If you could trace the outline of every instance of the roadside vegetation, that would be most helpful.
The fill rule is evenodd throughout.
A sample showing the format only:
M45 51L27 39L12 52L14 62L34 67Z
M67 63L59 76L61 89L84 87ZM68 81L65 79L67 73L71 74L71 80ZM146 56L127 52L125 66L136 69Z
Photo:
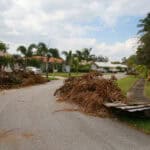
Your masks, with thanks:
M145 87L145 94L144 92L145 96L147 96L150 100L150 82L147 81Z
M146 118L133 117L125 115L119 115L118 117L121 121L126 123L131 126L144 132L150 134L150 119ZM127 93L138 79L138 77L132 76L131 75L127 77L119 80L117 82L119 86L125 95ZM150 99L150 82L147 82L146 86L145 87L145 95L149 97Z
M138 77L132 76L130 74L130 76L123 78L117 81L118 85L121 89L124 95L125 93L125 96L127 92L128 92L138 79Z
M129 116L131 117L125 115L121 115L120 117L119 115L119 119L123 122L124 122L133 127L135 127L135 128L148 134L150 134L150 119L148 118L143 118L133 117Z

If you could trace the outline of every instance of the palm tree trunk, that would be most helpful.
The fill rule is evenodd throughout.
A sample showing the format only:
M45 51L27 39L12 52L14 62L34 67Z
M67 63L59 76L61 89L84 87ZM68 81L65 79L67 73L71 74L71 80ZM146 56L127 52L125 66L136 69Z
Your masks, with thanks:
M26 71L27 63L27 58L25 56L25 62L24 67L24 71Z

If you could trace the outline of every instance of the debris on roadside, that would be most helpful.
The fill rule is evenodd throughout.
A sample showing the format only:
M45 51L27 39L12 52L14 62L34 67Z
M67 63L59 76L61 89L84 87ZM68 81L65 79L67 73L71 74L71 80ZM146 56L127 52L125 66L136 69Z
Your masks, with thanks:
M106 102L123 102L125 103L127 99L126 98L122 93L115 80L114 79L104 79L101 73L97 72L90 72L90 73L83 75L84 76L74 78L74 77L69 78L64 81L64 85L58 89L56 91L54 95L58 97L58 101L63 102L68 102L77 105L79 110L85 113L93 115L102 117L106 117L110 116L110 113L108 109L103 105L105 101Z
M117 79L115 75L111 75L111 78L109 79L116 81L114 80L118 80Z
M47 79L41 76L42 75L35 74L32 72L19 71L15 71L10 73L8 72L0 72L0 89L5 89L16 88L26 86L32 85L39 84L47 82Z

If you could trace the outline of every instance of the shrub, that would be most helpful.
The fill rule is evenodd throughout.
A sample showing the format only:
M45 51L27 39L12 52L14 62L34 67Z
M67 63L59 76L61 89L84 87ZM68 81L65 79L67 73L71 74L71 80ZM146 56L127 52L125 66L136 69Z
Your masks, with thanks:
M89 72L91 69L91 65L89 64L85 65L79 65L79 70L77 71L82 72Z

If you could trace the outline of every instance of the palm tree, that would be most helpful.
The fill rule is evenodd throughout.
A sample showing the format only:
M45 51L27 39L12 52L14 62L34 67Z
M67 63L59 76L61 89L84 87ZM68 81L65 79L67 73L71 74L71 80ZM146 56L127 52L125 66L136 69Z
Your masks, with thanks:
M52 55L52 57L56 58L60 58L59 51L58 49L54 48L50 48L49 51Z
M46 44L42 42L40 42L39 44L38 42L37 49L37 55L41 56L45 56L48 52L48 48Z
M138 48L136 54L137 52L137 58L140 64L146 65L149 69L150 67L150 13L148 13L146 17L143 19L141 19L139 25L138 23L138 27L141 29L139 30L140 36Z
M37 55L41 56L46 57L46 61L45 65L46 71L46 76L48 79L49 67L49 60L52 55L51 51L49 49L45 43L41 42L37 45Z
M92 49L92 48L87 49L89 48L84 48L82 51L82 56L83 60L89 61L90 59L90 53Z
M73 54L73 65L76 71L76 73L78 73L79 67L79 61L80 63L79 58L76 54Z
M0 52L2 52L2 54L0 56L0 72L3 70L1 69L5 67L3 66L5 66L7 62L7 58L5 57L8 57L4 54L7 52L8 47L4 42L0 41Z
M71 49L69 52L65 51L62 52L63 56L64 54L66 58L66 65L70 68L69 75L70 77L71 75L71 68L73 60L73 55Z
M77 50L75 54L75 57L78 57L79 62L81 62L83 58L82 52L83 51Z
M62 54L65 55L66 59L66 64L71 66L72 65L72 61L73 57L72 51L66 52L68 51L63 51Z
M22 45L17 48L17 52L18 51L24 56L25 60L25 67L24 65L25 69L27 64L27 59L28 57L32 57L33 53L33 49L37 47L36 46L35 44L31 44L27 47L26 47Z

